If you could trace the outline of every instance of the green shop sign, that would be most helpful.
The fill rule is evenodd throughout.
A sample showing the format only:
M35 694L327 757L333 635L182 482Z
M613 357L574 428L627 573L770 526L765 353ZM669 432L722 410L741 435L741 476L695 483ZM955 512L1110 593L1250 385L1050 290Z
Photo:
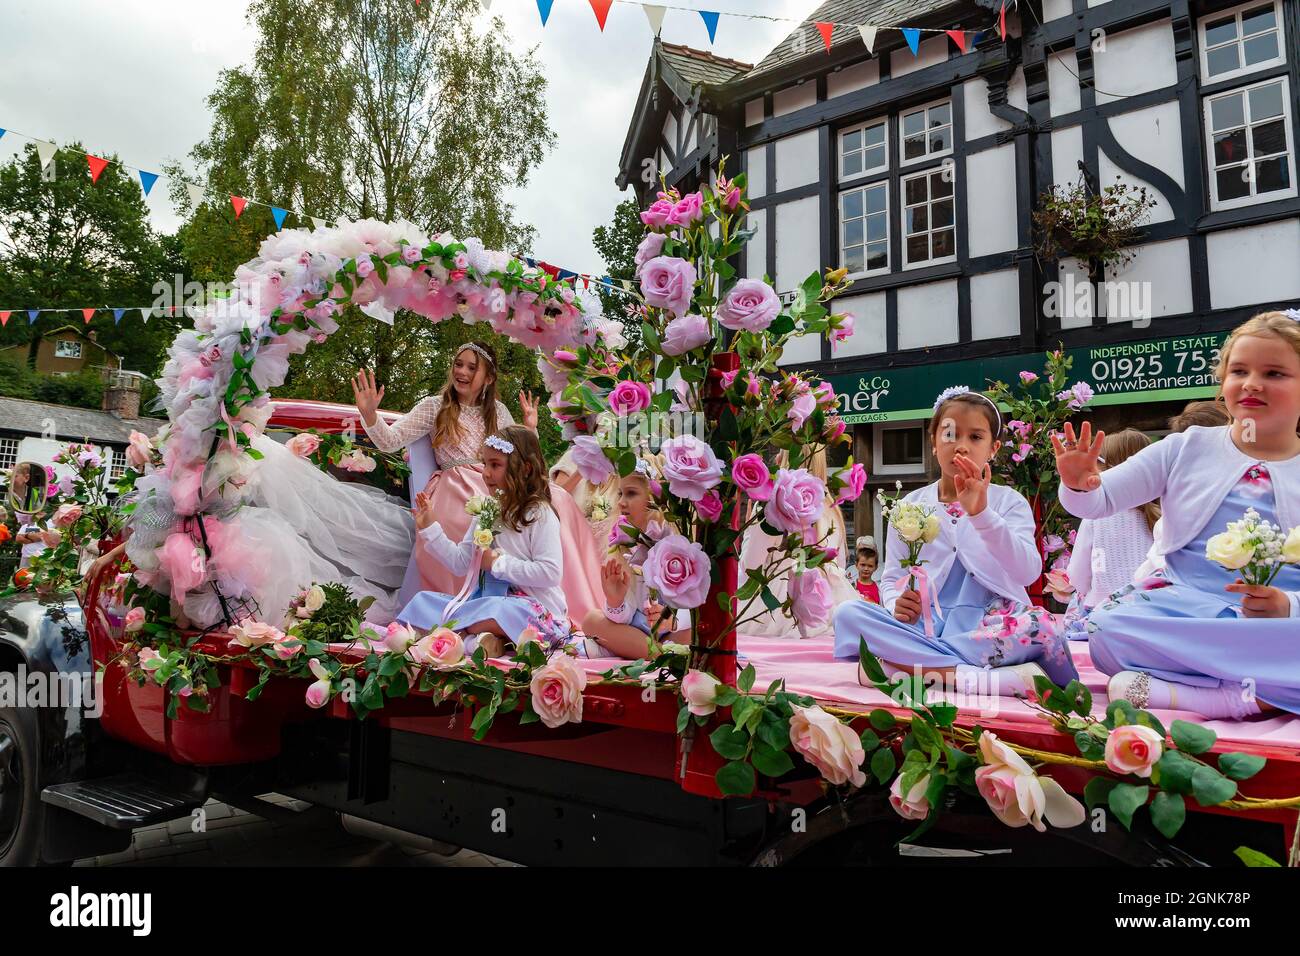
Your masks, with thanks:
M1214 372L1226 331L1193 336L1114 344L1066 350L1073 361L1069 384L1086 381L1095 391L1094 405L1210 398L1217 390ZM1022 369L1042 373L1043 353L1037 352L946 363L823 376L835 389L843 419L850 424L929 418L934 398L945 388L958 384L981 390L994 381L1014 382Z

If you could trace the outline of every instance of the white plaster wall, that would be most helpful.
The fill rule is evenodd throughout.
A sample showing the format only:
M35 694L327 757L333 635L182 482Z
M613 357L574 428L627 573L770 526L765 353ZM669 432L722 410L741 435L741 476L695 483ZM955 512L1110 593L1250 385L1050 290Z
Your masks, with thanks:
M816 101L816 85L810 81L775 93L773 99L773 115L779 117L813 105Z
M1134 29L1106 35L1106 50L1094 52L1093 59L1097 103L1101 104L1172 85L1177 81L1171 21L1166 19Z
M1177 101L1170 101L1143 109L1121 114L1110 118L1108 124L1117 141L1133 156L1161 170L1174 179L1180 188L1184 187L1183 147L1180 125L1180 107Z
M1077 126L1051 132L1053 176L1053 184L1059 186L1067 186L1079 181L1080 174L1077 164L1083 157L1082 128Z
M906 44L900 48L891 52L890 71L891 77L898 77L946 61L948 57L949 38L944 34L928 37L924 33L918 47L918 54L914 56Z
M900 288L897 294L899 320L898 325L898 348L903 350L955 343L959 337L958 321L957 284L956 279Z
M1100 309L1109 322L1146 321L1137 314L1142 307L1149 310L1151 321L1193 312L1189 248L1185 238L1141 245L1136 258L1119 273L1107 270L1107 280L1115 284L1112 289L1102 291ZM1112 297L1117 308L1112 308Z
M981 77L976 77L962 84L966 137L968 141L1011 128L1011 123L991 114L988 104L988 83Z
M1043 16L1045 22L1061 18L1072 14L1072 4L1071 0L1044 0L1043 7Z
M846 67L840 71L829 74L827 81L827 97L833 98L879 83L879 60L874 58Z
M1088 277L1086 265L1076 258L1066 257L1059 260L1059 280L1061 287L1056 300L1061 329L1084 328L1092 325L1092 310L1097 308L1090 298L1082 305L1077 305L1078 292L1087 285ZM1072 275L1074 286L1069 284Z
M883 353L886 349L886 294L881 292L852 296L834 300L834 312L852 314L855 320L853 336L833 347L832 355L837 358Z
M967 206L963 222L963 210L957 210L958 227L967 229L970 256L980 256L1017 248L1017 211L1015 191L1015 148L1012 143L966 156Z
M818 132L814 129L776 140L775 146L776 176L776 190L782 191L817 181L819 176L818 155Z
M972 276L970 281L972 338L977 340L1018 335L1020 326L1018 295L1018 274L1016 269L1010 269Z
M1047 60L1050 110L1052 116L1057 116L1079 110L1081 105L1077 63L1073 50L1050 55Z
M750 199L757 199L766 195L767 169L767 154L765 144L746 150L745 158L748 187L747 194Z
M779 204L776 208L776 288L778 292L795 291L810 273L820 269L819 210L820 203L818 197L812 196L797 201Z
M762 97L748 101L745 105L745 120L746 126L752 126L760 124L764 118L764 102Z
M691 124L687 118L687 126L681 151L681 157L687 156L695 149L698 144L698 136L700 125L705 122L705 117L701 116L699 122Z
M747 215L746 228L755 230L755 234L744 248L745 264L744 277L751 279L763 279L766 272L766 227L768 214L765 209Z
M822 357L821 343L825 336L821 333L811 334L792 337L784 347L783 354L778 364L784 366L801 363L820 361Z
M1276 301L1294 301L1300 298L1300 270L1296 266L1296 252L1300 247L1300 219L1294 219L1212 233L1207 238L1211 304L1213 308L1224 308Z

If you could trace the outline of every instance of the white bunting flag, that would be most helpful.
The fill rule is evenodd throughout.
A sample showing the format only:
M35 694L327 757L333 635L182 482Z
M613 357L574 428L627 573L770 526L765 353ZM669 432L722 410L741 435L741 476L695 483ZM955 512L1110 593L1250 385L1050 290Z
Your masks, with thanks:
M643 4L643 9L648 20L651 29L654 34L658 35L661 31L666 12L666 8L663 6L647 4Z
M482 6L485 12L490 12L491 10L493 0L481 0Z
M877 30L876 26L866 26L860 25L858 28L863 41L869 53L874 53L874 43L876 38Z
M57 151L57 146L53 143L40 140L34 140L40 161L42 170L47 167Z
M378 299L368 304L359 306L360 310L367 315L384 323L391 326L394 322L395 313L384 306Z
M151 316L152 310L151 308L142 308L138 311L140 311L142 318L143 323L144 321L146 324Z
M197 210L204 200L206 195L206 191L203 187L186 181L186 186L191 203L192 211Z

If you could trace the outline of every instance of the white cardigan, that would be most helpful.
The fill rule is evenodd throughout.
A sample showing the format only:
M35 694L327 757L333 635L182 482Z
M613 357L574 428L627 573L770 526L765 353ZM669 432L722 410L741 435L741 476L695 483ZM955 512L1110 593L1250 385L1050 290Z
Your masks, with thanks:
M952 567L954 554L959 556L968 573L992 592L1025 605L1031 603L1026 588L1042 574L1042 560L1034 537L1035 523L1029 503L1019 492L1006 486L990 484L987 507L979 515L962 517L954 523L938 499L938 481L908 494L903 500L920 503L934 509L940 520L940 534L936 540L923 546L920 552L934 595L941 591ZM882 603L892 614L897 597L906 587L907 570L901 567L899 559L907 554L907 547L891 525L880 583Z
M521 588L563 622L568 618L566 598L560 583L563 577L563 556L559 519L551 506L539 506L531 523L517 531L504 527L496 533L494 547L498 553L490 571L497 577ZM478 523L475 518L459 545L448 538L437 521L419 533L425 549L455 575L462 577L469 571L477 546L472 539Z
M1208 427L1192 426L1185 432L1172 434L1149 446L1116 467L1102 472L1100 488L1089 492L1074 491L1061 484L1058 498L1069 513L1081 518L1102 518L1159 498L1163 500L1161 528L1154 545L1161 557L1180 550L1194 540L1214 515L1221 503L1251 465L1263 464L1272 478L1277 523L1286 531L1300 524L1300 455L1284 461L1265 461L1245 455L1231 440L1231 426ZM1292 616L1300 616L1300 592L1289 592Z
M1082 605L1090 609L1102 603L1112 594L1132 582L1147 559L1148 551L1153 545L1153 534L1147 523L1146 517L1140 509L1126 509L1107 518L1082 519L1066 573Z

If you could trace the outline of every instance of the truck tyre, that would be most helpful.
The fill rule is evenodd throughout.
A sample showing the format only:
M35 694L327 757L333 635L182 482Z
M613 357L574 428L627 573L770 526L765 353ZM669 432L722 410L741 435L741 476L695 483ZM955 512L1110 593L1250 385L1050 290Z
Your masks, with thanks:
M40 852L44 829L44 805L41 800L38 770L40 736L36 713L29 707L0 707L0 866L32 866L40 864Z

